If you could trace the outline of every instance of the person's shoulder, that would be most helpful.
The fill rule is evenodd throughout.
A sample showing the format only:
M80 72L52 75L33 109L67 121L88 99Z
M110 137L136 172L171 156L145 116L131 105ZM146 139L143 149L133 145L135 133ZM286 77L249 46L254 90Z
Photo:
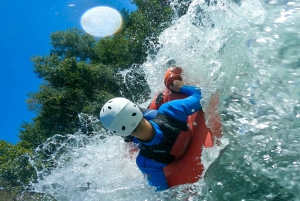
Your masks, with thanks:
M144 109L146 108L142 109L141 110L143 114L143 117L148 120L151 120L152 119L157 115L158 111L159 110L151 109Z

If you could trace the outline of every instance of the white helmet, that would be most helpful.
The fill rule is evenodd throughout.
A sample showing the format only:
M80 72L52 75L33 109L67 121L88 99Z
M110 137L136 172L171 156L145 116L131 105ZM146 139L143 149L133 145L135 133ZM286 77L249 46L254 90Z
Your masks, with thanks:
M116 134L122 136L127 136L131 134L138 125L142 119L143 117L142 113L138 106L127 99L119 97L110 100L103 106L100 112L100 120L104 127Z

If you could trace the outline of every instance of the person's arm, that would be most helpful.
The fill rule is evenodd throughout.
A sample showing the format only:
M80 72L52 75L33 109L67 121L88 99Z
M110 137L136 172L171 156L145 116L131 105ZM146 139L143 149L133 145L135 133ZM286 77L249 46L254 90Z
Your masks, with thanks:
M184 99L176 100L175 100L168 102L162 105L159 110L159 113L161 113L181 121L187 121L187 117L192 114L198 111L202 108L200 102L201 96L201 92L199 88L198 87L188 86L180 86L176 88L183 94L189 95L190 96Z
M136 161L137 165L143 174L144 174L148 181L149 185L156 187L156 191L160 191L168 189L169 187L166 180L163 170L163 168L167 165L147 158L141 155L138 155Z

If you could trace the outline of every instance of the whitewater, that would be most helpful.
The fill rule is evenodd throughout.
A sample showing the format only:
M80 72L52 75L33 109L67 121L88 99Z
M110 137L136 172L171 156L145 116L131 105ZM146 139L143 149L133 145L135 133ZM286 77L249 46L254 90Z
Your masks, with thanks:
M165 200L207 200L211 201L226 200L300 200L300 102L300 30L300 1L270 0L265 1L253 0L220 0L212 1L194 0L190 5L187 13L179 18L175 18L171 25L159 37L159 44L154 46L155 54L149 54L146 62L142 65L123 72L125 82L138 81L129 76L130 71L145 72L152 96L164 88L163 81L164 72L171 63L183 67L185 81L189 84L196 84L200 86L203 96L201 101L207 120L213 117L208 108L211 95L217 91L220 95L218 110L222 119L222 137L220 146L204 149L202 159L205 169L204 173L197 183L180 186L161 192L154 192L135 164L136 153L129 154L132 148L120 137L111 135L102 129L90 138L80 132L67 136L55 135L35 150L36 155L31 158L31 163L36 169L38 181L33 181L27 190L40 194L44 200L100 201ZM89 117L88 125L98 121L98 117ZM173 0L170 5L176 10L178 2ZM149 103L150 99L144 105Z

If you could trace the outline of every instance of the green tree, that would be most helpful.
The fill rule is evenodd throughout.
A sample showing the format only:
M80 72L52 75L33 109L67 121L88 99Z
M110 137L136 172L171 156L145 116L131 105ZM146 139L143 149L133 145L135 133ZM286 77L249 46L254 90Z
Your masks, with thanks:
M59 31L52 33L50 37L51 41L50 43L53 47L51 51L50 55L56 55L61 59L69 58L74 57L79 60L82 61L86 61L92 59L93 59L93 45L94 45L96 41L91 35L85 34L80 30L76 28L72 28L67 31Z
M130 53L129 51L130 45L130 41L122 35L119 33L112 38L108 37L100 40L95 44L94 49L95 58L92 63L101 63L106 65L110 65L114 68L116 69L120 68L122 69L130 67L135 61L133 57Z
M27 185L27 184L34 176L34 168L30 165L29 161L30 157L30 152L26 149L18 145L14 145L7 143L4 141L0 141L0 189L3 188L6 190L13 188L16 190L22 189L23 185Z
M129 52L132 56L138 65L145 62L148 50L152 55L152 51L156 49L157 38L162 31L171 24L172 17L173 15L171 7L167 5L164 1L158 0L145 1L143 0L132 0L137 5L138 9L129 16L126 26L123 32L124 35L130 42Z
M80 123L77 115L82 112L87 112L92 115L98 115L101 105L111 97L118 95L119 87L115 77L113 68L102 64L91 64L76 60L76 58L66 58L62 60L55 55L47 57L37 57L33 58L36 73L46 81L40 88L38 92L30 94L28 101L31 109L38 112L38 116L33 119L33 124L23 124L20 134L20 139L27 142L31 145L36 145L43 142L47 138L57 133L62 134L71 134L76 132L80 127ZM32 137L37 135L38 132L41 137L38 138Z

